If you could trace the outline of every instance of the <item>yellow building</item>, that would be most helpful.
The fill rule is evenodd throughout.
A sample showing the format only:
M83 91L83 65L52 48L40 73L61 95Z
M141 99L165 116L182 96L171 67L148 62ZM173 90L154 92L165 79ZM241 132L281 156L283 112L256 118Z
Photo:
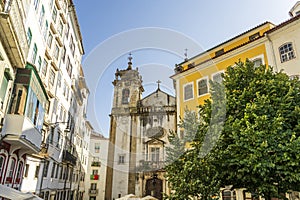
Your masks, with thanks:
M276 26L269 22L266 22L243 33L202 53L199 54L192 58L188 59L181 63L176 65L175 74L171 77L175 83L177 107L177 118L184 117L184 113L186 109L197 111L197 106L203 104L205 99L210 98L209 87L209 80L216 81L222 81L221 76L228 66L233 65L240 60L243 61L249 59L253 61L255 65L266 64L274 67L274 70L278 71L282 70L292 77L300 75L300 1L299 0L290 11L291 18L284 22ZM245 189L233 189L225 187L220 189L222 199L242 200L251 198L251 194L245 192ZM285 195L289 199L296 199L300 192L293 192ZM189 143L186 147L189 148Z
M184 116L184 112L186 108L196 111L198 105L203 103L209 96L209 80L217 81L221 81L221 75L228 66L233 65L240 60L244 61L247 57L248 58L254 61L258 64L268 64L268 60L266 52L266 47L264 33L274 27L273 23L266 22L241 34L204 52L177 65L175 70L176 74L171 77L175 82L176 88L177 106L178 104L177 110L178 116Z
M296 75L300 74L300 68L296 68L295 66L300 64L297 54L297 49L300 45L300 15L294 15L296 7L300 11L300 3L298 2L291 11L291 16L292 18L276 26L270 22L266 22L220 44L181 63L176 65L175 73L171 78L174 80L177 100L177 117L184 117L184 113L186 109L197 111L197 106L203 104L204 100L210 97L209 80L216 81L221 81L221 74L225 71L228 66L233 65L240 60L244 62L246 59L250 59L257 65L264 64L274 66L274 70L282 70L291 75Z

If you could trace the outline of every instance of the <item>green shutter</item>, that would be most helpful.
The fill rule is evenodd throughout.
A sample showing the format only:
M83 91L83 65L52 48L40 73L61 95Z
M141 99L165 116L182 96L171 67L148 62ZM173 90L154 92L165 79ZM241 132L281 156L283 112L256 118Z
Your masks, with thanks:
M8 84L8 78L6 74L4 74L1 85L0 96L1 100L1 104L2 104L5 98L6 93Z

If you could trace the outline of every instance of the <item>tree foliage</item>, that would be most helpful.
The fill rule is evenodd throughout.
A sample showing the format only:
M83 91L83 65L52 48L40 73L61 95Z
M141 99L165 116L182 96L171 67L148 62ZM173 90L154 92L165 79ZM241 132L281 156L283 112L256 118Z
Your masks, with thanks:
M290 79L284 72L274 72L272 68L266 66L254 67L253 63L247 60L245 63L239 62L234 66L228 68L224 75L222 84L212 83L211 99L206 100L204 104L199 106L199 120L188 113L179 125L184 129L190 144L191 148L184 150L187 141L186 137L180 138L175 134L171 134L170 141L173 147L167 150L168 159L172 154L178 156L171 159L167 168L167 177L174 191L168 199L186 199L190 196L197 196L207 200L218 194L218 188L233 184L233 188L247 188L248 191L269 199L292 190L296 190L300 185L300 129L300 110L299 106L300 100L300 83L298 79Z

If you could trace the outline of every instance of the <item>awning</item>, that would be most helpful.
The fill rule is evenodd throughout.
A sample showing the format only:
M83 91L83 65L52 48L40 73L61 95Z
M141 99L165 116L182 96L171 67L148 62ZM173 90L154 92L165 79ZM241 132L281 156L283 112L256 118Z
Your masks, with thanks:
M37 196L32 194L33 193L24 193L15 189L0 184L0 197L2 197L14 200L43 200Z

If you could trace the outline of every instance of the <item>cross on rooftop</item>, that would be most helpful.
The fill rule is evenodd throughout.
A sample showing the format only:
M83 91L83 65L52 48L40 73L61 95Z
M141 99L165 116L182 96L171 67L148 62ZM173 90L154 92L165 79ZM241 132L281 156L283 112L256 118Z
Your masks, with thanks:
M156 81L156 82L158 85L158 89L160 89L160 85L161 81L159 80Z

